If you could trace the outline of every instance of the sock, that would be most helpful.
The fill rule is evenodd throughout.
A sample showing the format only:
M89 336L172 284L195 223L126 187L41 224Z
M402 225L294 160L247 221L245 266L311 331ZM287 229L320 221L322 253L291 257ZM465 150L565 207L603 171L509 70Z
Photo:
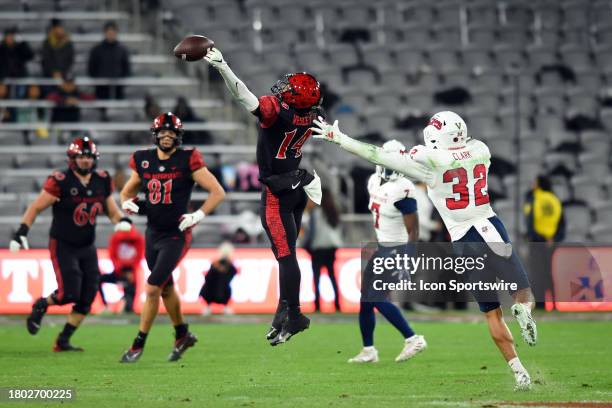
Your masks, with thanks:
M188 330L188 324L180 324L176 326L174 326L175 330L175 337L177 340L183 337L187 334Z
M141 331L139 331L132 345L133 350L134 349L139 349L144 348L146 340L148 333L145 333Z
M507 362L509 363L508 364L514 373L526 372L525 368L520 361L518 357L516 357Z
M61 342L67 342L76 330L78 326L74 326L69 323L66 323L62 331L59 335L58 340Z
M44 313L46 313L48 306L48 302L46 298L41 297L35 302L36 308L40 310Z
M392 303L387 301L381 302L375 302L374 304L380 312L397 330L401 332L405 339L412 337L415 333L411 328L398 307Z
M362 349L365 351L374 351L375 349L376 348L372 345L373 346L367 346Z
M374 304L367 302L360 302L359 320L359 324L364 348L373 347L373 336L375 327L375 323Z
M298 316L300 312L299 307L300 303L299 298L301 275L295 252L294 251L289 255L278 260L279 266L279 273L281 281L281 296L287 301L289 313L289 318L293 319Z

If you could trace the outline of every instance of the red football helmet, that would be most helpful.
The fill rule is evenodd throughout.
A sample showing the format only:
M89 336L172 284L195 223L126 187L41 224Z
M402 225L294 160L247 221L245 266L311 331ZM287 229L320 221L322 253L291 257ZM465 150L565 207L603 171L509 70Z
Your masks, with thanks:
M92 172L96 166L99 153L95 144L89 137L85 136L86 137L77 137L72 141L67 150L68 161L70 169L77 172L83 176ZM94 161L92 168L87 169L79 168L76 162L77 157L82 155L93 157Z
M183 132L184 132L182 122L176 115L171 112L167 112L162 114L155 118L151 127L151 131L153 138L153 143L159 146L159 142L158 135L159 131L164 130L171 130L175 132L176 136L173 148L174 147L181 145Z
M303 72L301 73L287 74L284 78L278 81L271 89L273 94L292 107L300 109L304 109L319 105L321 100L320 84L313 75Z

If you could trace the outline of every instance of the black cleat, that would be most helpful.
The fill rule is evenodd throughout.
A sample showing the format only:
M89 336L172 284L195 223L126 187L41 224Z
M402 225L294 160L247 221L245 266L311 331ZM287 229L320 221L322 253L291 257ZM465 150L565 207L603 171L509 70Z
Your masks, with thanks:
M125 352L122 357L120 361L120 363L133 363L137 362L143 353L144 349L140 348L136 349L132 347L130 347L130 349Z
M42 320L47 310L47 304L45 299L41 297L32 305L32 309L31 313L28 317L26 323L27 329L30 334L33 335L37 334L40 329Z
M269 341L272 346L278 345L278 337L280 334L283 325L287 320L288 312L287 303L284 301L280 301L278 305L270 328L266 335L266 339Z
M83 352L84 350L82 347L74 346L70 344L69 340L61 340L58 338L55 343L53 349L54 352Z
M284 323L278 338L277 343L272 345L281 344L287 342L290 338L299 333L309 328L310 323L310 319L301 313L296 319L288 319L285 324Z
M196 336L192 332L187 332L187 334L181 338L175 341L175 345L173 351L168 357L168 361L172 362L177 361L181 358L182 355L188 348L193 347L198 340Z

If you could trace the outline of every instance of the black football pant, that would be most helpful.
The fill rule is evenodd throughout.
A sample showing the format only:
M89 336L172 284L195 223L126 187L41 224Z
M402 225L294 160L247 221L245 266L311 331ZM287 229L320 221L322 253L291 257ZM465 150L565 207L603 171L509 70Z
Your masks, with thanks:
M290 313L299 309L299 296L301 275L296 255L296 241L301 225L301 221L307 200L304 190L300 188L275 195L270 191L268 187L264 187L261 198L260 216L262 224L271 242L271 248L279 264L279 275L280 297L279 302L286 299Z
M74 303L72 311L77 313L85 315L89 313L97 292L100 273L99 270L97 252L94 244L83 247L76 247L53 238L49 240L49 248L54 270L56 277L58 288L52 295L55 302L59 305Z
M181 233L178 229L175 231L156 231L151 228L147 228L145 236L145 258L148 266L151 273L147 280L148 284L161 287L173 285L172 273L181 260L186 254L190 246L192 238L191 229Z

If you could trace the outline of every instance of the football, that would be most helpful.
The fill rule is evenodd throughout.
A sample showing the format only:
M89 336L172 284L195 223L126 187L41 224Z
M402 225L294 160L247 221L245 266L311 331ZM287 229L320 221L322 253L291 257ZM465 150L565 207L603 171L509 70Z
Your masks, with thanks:
M176 57L185 61L196 61L202 59L205 55L208 49L212 48L214 45L214 41L204 36L198 35L191 35L186 37L177 44L174 49L174 53Z

